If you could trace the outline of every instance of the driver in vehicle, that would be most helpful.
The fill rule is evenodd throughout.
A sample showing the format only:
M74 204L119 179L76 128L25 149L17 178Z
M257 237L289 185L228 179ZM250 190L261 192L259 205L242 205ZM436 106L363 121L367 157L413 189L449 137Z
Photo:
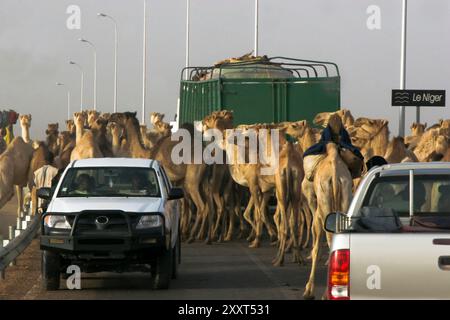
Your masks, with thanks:
M93 179L90 175L86 174L82 174L77 177L76 183L76 187L72 194L75 194L86 195L92 192L93 188Z

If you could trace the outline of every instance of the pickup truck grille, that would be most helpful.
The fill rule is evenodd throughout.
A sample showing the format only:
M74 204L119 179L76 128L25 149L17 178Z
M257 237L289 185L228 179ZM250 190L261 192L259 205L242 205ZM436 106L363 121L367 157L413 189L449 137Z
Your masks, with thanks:
M132 215L127 214L115 213L99 212L94 213L88 212L90 213L84 213L79 216L77 222L75 226L74 234L80 235L81 234L85 234L93 232L125 232L125 233L129 231L129 222L132 229L136 224L136 217ZM108 221L105 223L99 224L98 221L100 217L100 221Z

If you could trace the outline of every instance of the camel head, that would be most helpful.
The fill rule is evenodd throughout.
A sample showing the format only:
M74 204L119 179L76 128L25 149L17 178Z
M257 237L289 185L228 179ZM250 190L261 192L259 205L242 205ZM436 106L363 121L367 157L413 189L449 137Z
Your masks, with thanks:
M21 127L30 128L31 124L32 117L31 114L27 114L29 115L20 115L19 118L20 123Z
M84 128L85 120L86 122L86 117L84 112L78 112L74 113L74 120L75 126L80 128Z
M70 119L71 120L66 120L66 127L67 131L71 132L75 132L75 125L74 120Z
M285 133L294 138L297 139L303 136L307 128L309 128L308 124L306 120L300 120L302 121L293 122L289 122L283 127L287 130L285 130Z
M414 122L411 126L410 129L411 129L411 133L413 136L417 136L422 135L425 131L425 127L426 129L427 125L426 123L424 124Z
M171 134L172 127L174 127L169 124L164 122L158 122L154 125L154 129L161 134L165 136L167 136Z
M102 132L106 132L106 127L108 123L108 121L102 118L97 118L91 125L91 129L97 131Z
M341 119L342 121L342 122L346 128L353 125L355 121L353 116L350 111L351 110L346 109L342 109L338 111L337 112L337 113Z
M103 120L109 121L110 119L111 114L109 113L102 113L100 116L100 118L105 119Z
M346 128L354 124L354 118L349 110L345 109L342 109L335 112L322 112L317 114L313 120L313 123L320 126L325 127L328 125L331 116L334 115L338 116L341 120L341 122Z
M217 129L223 132L227 129L229 129L233 128L233 111L223 110L221 111L216 111L205 117L202 122L203 126L203 130L205 131L209 129Z
M94 110L89 110L87 113L87 117L88 125L91 127L94 123L99 117L99 112L98 112Z
M388 121L383 119L358 118L355 122L350 134L352 137L356 137L360 139L367 140L372 138L379 132L384 128L388 126Z
M120 138L123 134L124 132L124 128L119 123L115 122L109 122L108 125L108 127L111 131L111 135L114 137Z
M328 125L333 133L338 135L343 126L342 120L341 119L337 113L332 113L329 118L328 121Z
M436 153L442 154L446 154L446 153L448 149L448 142L446 137L442 135L438 135L436 139L434 144Z
M152 112L150 116L150 122L154 127L155 125L155 123L164 121L163 120L165 115L160 113L154 112Z
M58 147L60 147L60 148L67 145L68 144L72 141L73 137L72 133L69 131L63 131L59 133L57 143Z
M59 132L59 124L57 123L51 123L47 125L49 126L48 127L46 131L47 136L57 136Z
M137 127L138 131L140 130L139 127L139 123L136 118L137 112L126 112L122 113L115 113L111 114L110 119L111 122L115 122L125 127L127 120L131 118L136 119L137 123Z

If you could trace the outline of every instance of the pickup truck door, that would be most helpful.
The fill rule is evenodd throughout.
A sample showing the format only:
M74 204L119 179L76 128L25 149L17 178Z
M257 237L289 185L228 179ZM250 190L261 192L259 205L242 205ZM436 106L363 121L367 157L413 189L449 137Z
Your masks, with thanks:
M428 233L400 233L396 234L364 233L351 233L350 238L350 299L450 299L450 233Z
M165 190L164 192L166 195L164 202L164 211L165 216L169 218L168 221L170 221L170 226L168 226L170 230L172 235L171 240L172 247L175 245L178 239L178 234L179 230L178 228L180 220L181 212L181 204L180 200L172 200L168 201L167 198L169 192L172 187L171 183L167 176L163 167L160 167L160 171Z

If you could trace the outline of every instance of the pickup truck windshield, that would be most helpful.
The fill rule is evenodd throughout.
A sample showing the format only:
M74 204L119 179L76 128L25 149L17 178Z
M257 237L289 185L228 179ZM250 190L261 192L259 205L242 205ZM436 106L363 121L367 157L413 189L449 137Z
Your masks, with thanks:
M58 193L57 197L160 197L160 191L155 171L150 168L111 167L110 167L95 167L91 168L71 168L65 176Z
M446 215L450 216L450 175L414 175L414 215L426 214L439 215ZM367 206L393 209L399 217L409 217L409 205L410 201L409 186L409 176L388 176L376 178L370 187L363 202L363 206Z

